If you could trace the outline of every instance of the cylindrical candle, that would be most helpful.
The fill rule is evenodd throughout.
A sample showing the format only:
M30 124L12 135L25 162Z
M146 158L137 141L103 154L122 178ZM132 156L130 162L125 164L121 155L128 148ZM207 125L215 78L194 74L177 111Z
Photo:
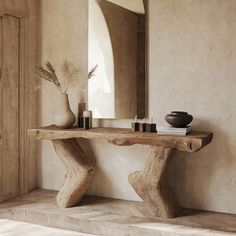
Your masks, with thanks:
M79 128L83 128L83 113L86 109L86 103L79 103L78 106L78 126Z
M86 130L90 129L89 125L90 127L89 123L90 119L89 117L83 117L83 128Z
M83 113L83 117L85 117L89 118L89 128L92 128L92 111L84 111Z

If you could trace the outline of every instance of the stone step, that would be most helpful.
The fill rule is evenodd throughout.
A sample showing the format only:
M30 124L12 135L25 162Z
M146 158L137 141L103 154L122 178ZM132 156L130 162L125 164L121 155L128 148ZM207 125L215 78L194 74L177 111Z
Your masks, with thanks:
M0 204L0 218L3 218L22 221L74 231L99 235L114 236L130 235L133 236L187 236L217 236L236 235L236 215L186 209L182 209L180 217L170 219L163 219L151 217L142 203L138 202L121 200L91 196L86 196L78 207L66 208L58 208L55 203L55 197L58 192L47 190L37 190L25 195Z

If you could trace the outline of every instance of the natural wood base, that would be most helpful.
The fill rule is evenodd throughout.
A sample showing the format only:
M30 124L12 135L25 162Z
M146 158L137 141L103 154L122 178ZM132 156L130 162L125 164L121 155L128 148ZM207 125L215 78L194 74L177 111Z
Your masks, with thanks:
M171 155L173 152L173 148L155 147L151 147L148 155L145 162L145 166L143 170L135 172L129 175L129 181L132 186L136 192L142 199L147 206L150 211L156 216L167 218L171 218L176 216L179 211L179 207L178 202L169 185L168 180L168 166Z
M65 182L63 186L59 192L56 199L58 207L68 207L76 205L81 199L87 190L94 176L94 167L91 161L84 152L75 139L68 139L64 140L52 140L53 145L55 150L62 162L66 169Z
M136 172L129 176L129 181L137 193L143 200L153 215L165 218L171 218L176 216L179 210L178 203L168 184L167 170L170 157L174 149L189 152L196 152L212 141L213 134L204 132L192 132L185 136L180 136L160 135L152 133L146 133L132 132L131 129L109 128L94 128L89 130L77 129L61 129L55 126L41 128L28 130L30 135L37 139L47 139L52 140L56 151L65 166L67 171L65 183L63 187L60 191L57 197L57 202L60 207L69 207L78 203L86 191L90 184L94 175L94 168L92 164L76 141L75 138L96 139L104 139L115 145L122 146L127 146L135 144L151 145L150 151L145 163L144 169Z

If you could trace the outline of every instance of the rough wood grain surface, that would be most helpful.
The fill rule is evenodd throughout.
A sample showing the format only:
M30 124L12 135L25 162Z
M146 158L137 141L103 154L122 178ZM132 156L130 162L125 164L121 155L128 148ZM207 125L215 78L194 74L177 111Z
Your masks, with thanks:
M179 208L178 202L169 186L167 172L169 159L174 149L177 149L188 152L196 152L212 141L212 133L194 132L186 136L172 136L144 133L133 132L129 129L111 128L94 128L89 130L77 129L61 129L55 126L36 129L29 129L28 134L37 139L48 139L52 141L57 152L67 169L68 173L73 173L68 176L66 174L66 182L59 194L57 200L59 206L66 207L74 205L77 201L79 201L87 189L93 176L93 168L91 164L84 168L83 163L79 163L79 165L74 165L73 161L77 153L82 154L81 149L76 142L74 138L97 139L104 139L115 145L124 146L136 144L151 145L150 151L146 160L144 170L137 171L129 176L129 181L137 193L143 200L149 209L155 216L159 216L165 218L171 218L177 216ZM70 198L73 192L73 201ZM77 146L80 150L75 151ZM87 159L82 157L82 160L89 160ZM91 170L91 176L88 174Z
M27 0L0 0L0 16L4 15L10 15L15 16L19 18L24 17L29 15L28 3Z
M57 196L57 203L59 207L70 207L76 205L81 199L87 190L94 176L94 167L91 160L89 159L75 139L67 139L65 140L53 140L53 145L55 150L62 162L66 170L65 181L64 185L60 190Z
M37 0L13 0L7 2L9 7L11 2L18 2L15 5L11 4L12 8L19 6L24 7L24 11L28 15L20 18L20 105L19 103L20 109L20 193L26 193L29 191L38 187L38 169L37 165L38 155L38 143L31 139L27 134L27 129L30 127L34 127L38 125L40 116L38 114L39 110L38 97L38 93L35 88L37 87L37 76L35 72L35 67L38 63L39 57L37 45L38 41L38 13L40 2Z
M111 143L115 145L123 146L127 146L135 144L139 144L148 145L158 146L169 147L188 152L195 152L199 150L206 145L212 141L213 134L208 132L193 132L188 135L184 136L179 136L161 135L148 133L144 133L132 132L131 129L117 128L94 128L89 130L85 130L76 128L72 129L59 129L55 126L46 127L37 129L32 129L28 130L28 134L37 139L47 139L51 140L58 139L79 138L92 139L104 139Z
M20 64L19 59L20 52L19 47L20 38L19 37L20 27L19 23L20 21L18 18L10 16L2 16L2 46L3 44L2 52L3 58L2 65L2 93L0 94L2 103L1 105L2 107L2 142L1 154L2 164L0 168L2 168L2 176L1 176L3 183L2 190L3 194L2 197L2 201L18 195L19 193L19 122L19 86L20 82L19 65Z
M132 186L136 192L142 199L147 206L150 211L156 216L164 218L173 218L178 214L179 210L179 205L177 200L169 185L168 180L168 166L170 158L174 150L172 148L156 147L151 147L147 156L143 170L135 172L129 175L129 181Z
M20 193L24 193L36 188L38 184L37 173L37 146L36 142L28 137L27 132L27 128L37 126L38 122L38 117L37 112L38 108L37 103L37 94L35 91L36 83L34 67L37 63L38 56L37 52L37 32L39 1L35 0L0 0L1 31L0 40L1 47L0 70L1 74L0 89L0 115L0 177L0 201Z
M2 134L3 126L3 110L2 97L0 100L0 176L3 176L3 170L2 165L3 161L2 158L3 140ZM3 57L2 53L0 53L0 88L0 94L4 94L3 93L2 78L2 69ZM3 27L2 16L0 19L0 52L3 52L2 51L2 32L3 34L2 27ZM4 179L0 178L0 203L3 199L3 180ZM1 96L3 95L0 95Z

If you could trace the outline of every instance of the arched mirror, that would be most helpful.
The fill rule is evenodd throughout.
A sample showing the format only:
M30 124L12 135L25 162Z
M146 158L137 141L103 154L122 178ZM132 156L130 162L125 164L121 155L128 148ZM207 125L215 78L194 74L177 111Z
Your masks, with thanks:
M145 102L146 48L145 5L143 0L89 0L89 41L88 45L89 49L89 69L91 73L88 84L88 104L89 110L93 110L93 118L106 118L119 119L134 118L137 114L138 118L145 118Z

